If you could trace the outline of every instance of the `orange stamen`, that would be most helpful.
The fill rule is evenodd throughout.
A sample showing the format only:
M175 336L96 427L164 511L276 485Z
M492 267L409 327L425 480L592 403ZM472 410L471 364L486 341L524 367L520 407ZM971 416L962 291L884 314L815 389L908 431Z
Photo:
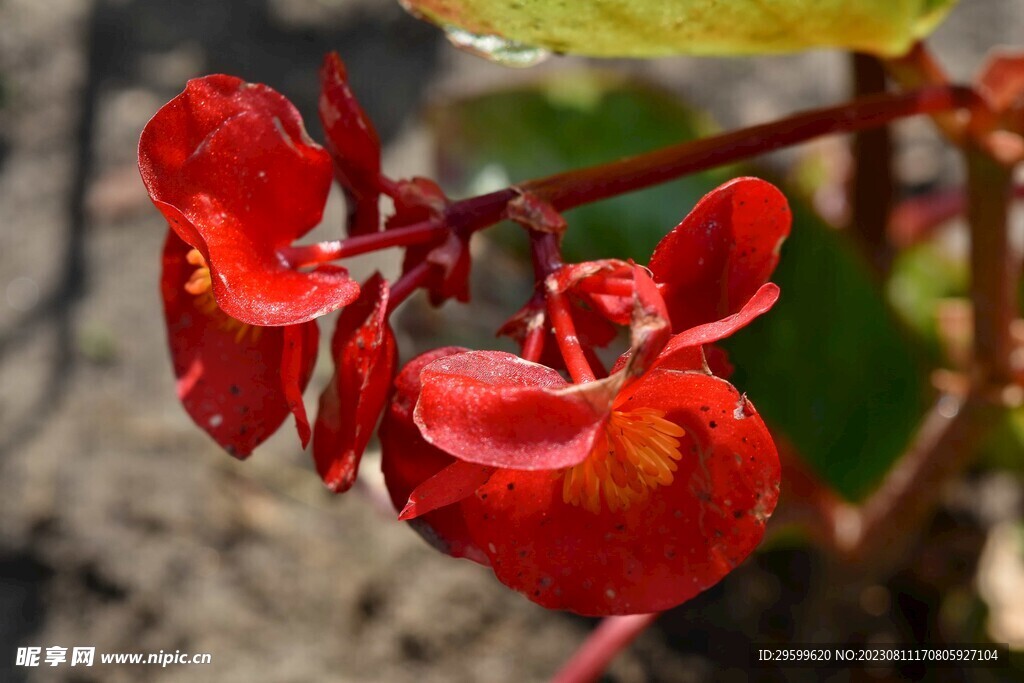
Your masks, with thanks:
M653 409L641 408L628 411L613 411L604 430L599 436L591 452L584 461L559 473L563 476L563 501L595 513L600 512L602 497L610 510L614 512L627 509L634 503L645 499L654 488L672 483L677 466L676 461L681 459L679 438L685 435L685 430L664 418L665 412Z
M229 316L220 309L214 297L212 289L212 278L210 270L204 258L199 250L191 249L186 256L186 261L197 268L185 284L184 289L190 294L196 297L195 304L204 314L218 318L218 327L225 332L235 332L235 343L241 343L251 332L251 339L254 343L261 334L262 328L243 323Z

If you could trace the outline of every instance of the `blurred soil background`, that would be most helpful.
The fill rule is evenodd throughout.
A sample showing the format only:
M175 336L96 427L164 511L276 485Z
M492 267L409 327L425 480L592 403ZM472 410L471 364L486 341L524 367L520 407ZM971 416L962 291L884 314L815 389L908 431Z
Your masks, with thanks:
M386 169L399 177L433 173L433 145L422 123L425 107L448 97L534 77L455 51L434 27L415 21L390 0L0 0L0 680L73 682L190 681L301 683L311 681L541 681L550 676L590 631L593 621L546 611L499 585L488 570L441 556L357 492L334 498L322 488L307 454L300 453L290 423L246 463L235 462L192 425L175 398L158 293L159 255L166 227L147 199L135 166L138 135L149 117L193 76L220 71L274 86L301 107L314 139L321 137L315 113L318 65L325 51L337 49L348 64L351 82L386 142ZM703 597L675 611L614 663L608 681L743 681L748 641L827 639L856 622L863 635L916 633L915 606L887 602L890 592L836 596L813 581L823 560L807 549L782 547L762 553ZM601 67L652 78L710 112L728 129L841 99L848 91L846 57L831 51L788 57L600 63ZM953 529L900 578L924 604L941 583L971 584L984 535L960 532L956 515L984 519L977 500L995 501L997 517L1021 504L1014 484L987 481L964 484L938 521ZM519 304L506 293L518 268L499 261L478 267L475 307L429 312L417 301L400 318L403 358L436 344L430 334L452 329L481 346L494 348L493 329ZM1013 0L965 0L935 37L934 46L958 79L970 77L987 47L1024 37L1024 7ZM209 666L14 667L18 645L96 646L98 652L208 652L214 660ZM926 188L953 183L959 171L925 122L901 124L898 172L905 187ZM336 235L344 212L339 197L332 197L322 234ZM330 363L323 356L308 396L309 406L329 376ZM378 266L393 274L395 262L378 258L354 266L360 278ZM377 484L377 459L372 452L363 463L364 476ZM556 57L542 71L586 63ZM778 672L753 672L748 679L779 680ZM860 605L858 615L835 608L835 604Z

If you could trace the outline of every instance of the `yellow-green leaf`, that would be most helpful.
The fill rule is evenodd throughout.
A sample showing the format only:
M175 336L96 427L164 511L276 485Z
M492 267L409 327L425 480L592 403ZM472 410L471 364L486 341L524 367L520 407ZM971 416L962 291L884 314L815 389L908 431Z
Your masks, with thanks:
M904 54L916 40L930 33L957 0L400 0L409 10L449 30L456 42L509 63L526 64L533 60L525 45L557 52L602 56L654 57L677 54L720 55L792 52L810 48L839 47L889 56Z

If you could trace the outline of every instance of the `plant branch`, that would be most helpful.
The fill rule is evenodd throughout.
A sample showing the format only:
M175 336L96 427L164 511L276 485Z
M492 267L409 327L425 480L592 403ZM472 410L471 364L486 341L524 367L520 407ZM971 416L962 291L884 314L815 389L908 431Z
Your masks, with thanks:
M967 214L971 229L971 296L974 312L974 382L984 388L988 386L999 388L1013 381L1014 371L1012 361L1013 343L1010 326L1017 315L1017 279L1019 275L1019 261L1009 238L1009 205L1013 193L1012 184L1013 169L1002 164L972 143L968 143L965 150L968 176Z
M887 225L894 198L894 181L892 165L893 146L891 134L887 126L858 132L854 135L852 149L855 166L850 190L852 207L851 224L868 258L879 273L886 273L893 254L887 238ZM886 76L884 67L877 57L854 52L851 56L854 94L860 96L886 92Z
M805 112L777 121L685 143L644 154L601 165L560 174L520 184L519 188L551 204L560 211L665 182L688 174L755 156L830 134L855 132L875 128L906 117L964 108L974 108L983 103L979 95L969 87L942 85L904 93L874 95L856 99L842 105Z
M885 68L891 77L904 88L911 89L932 86L941 86L949 84L949 79L944 69L922 42L918 42L905 56L884 62ZM936 112L931 115L938 129L953 143L959 145L963 141L967 124L965 116L954 112Z
M457 231L472 232L496 223L504 217L507 203L528 192L560 211L642 189L714 167L746 159L826 135L855 132L875 128L903 118L958 109L973 109L984 103L972 88L950 85L941 85L903 93L885 93L861 98L836 106L807 111L773 122L681 144L607 163L520 183L516 188L507 188L450 204L445 213L445 222Z

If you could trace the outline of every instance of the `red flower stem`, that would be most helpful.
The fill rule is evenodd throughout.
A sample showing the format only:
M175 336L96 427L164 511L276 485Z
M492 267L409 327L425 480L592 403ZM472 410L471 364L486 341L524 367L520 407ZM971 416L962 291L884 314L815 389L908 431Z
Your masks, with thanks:
M944 69L922 42L918 42L907 54L902 57L885 61L884 66L889 75L904 88L919 88L929 86L943 86L950 82ZM955 144L961 144L965 133L966 120L951 112L936 112L931 116L942 133Z
M883 126L893 121L915 115L983 106L980 96L972 88L942 85L899 94L884 93L856 99L842 105L805 112L778 121L694 141L609 163L523 183L520 188L551 204L559 211L661 183L698 171L748 158L829 134L854 132Z
M423 285L429 277L437 264L424 260L404 274L391 286L387 309L388 316L417 289Z
M525 360L532 362L539 362L543 352L547 333L546 316L542 312L531 326L523 341L521 353L521 357Z
M1018 314L1017 288L1020 275L1020 259L1011 243L1009 211L1013 185L1013 168L994 159L971 140L965 146L968 191L967 214L971 229L970 265L971 269L971 298L973 305L974 336L973 379L982 390L998 392L1014 381L1016 373L1013 361L1014 341L1011 332L1012 323Z
M593 277L582 280L578 286L578 290L587 293L632 297L634 292L634 285L632 279L626 278L609 278Z
M596 376L587 358L588 354L579 339L571 313L568 300L564 293L546 286L547 279L563 265L559 237L553 234L536 231L530 231L531 252L537 285L544 294L548 316L554 329L554 335L570 375L576 384L594 381ZM524 342L524 355L526 350Z
M575 383L580 384L594 381L596 376L588 361L587 356L579 339L571 314L568 301L564 293L548 289L546 300L548 313L551 319L556 339L570 375Z
M552 680L553 683L591 683L599 678L614 658L629 645L660 616L659 613L608 617L602 620L580 647Z
M893 147L892 139L888 126L858 132L854 136L852 146L854 161L854 174L849 188L851 197L851 226L865 254L880 275L887 272L892 258L892 251L887 236L886 228L895 197L895 182L892 165ZM859 96L886 91L886 74L884 66L878 58L871 55L855 53L851 55L854 93Z
M453 229L470 232L492 225L503 217L507 203L526 191L562 210L645 188L703 170L749 158L826 135L871 129L911 116L978 107L983 101L973 89L964 86L940 85L902 93L884 93L856 99L838 106L806 111L781 120L678 145L612 162L524 182L518 185L519 191L509 188L454 203L446 209L445 220Z
M431 242L443 236L449 229L441 219L433 219L412 225L379 232L351 237L345 239L291 247L282 250L282 254L292 267L311 266L397 246L409 246Z

